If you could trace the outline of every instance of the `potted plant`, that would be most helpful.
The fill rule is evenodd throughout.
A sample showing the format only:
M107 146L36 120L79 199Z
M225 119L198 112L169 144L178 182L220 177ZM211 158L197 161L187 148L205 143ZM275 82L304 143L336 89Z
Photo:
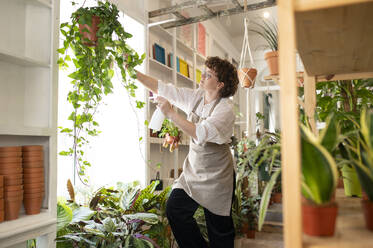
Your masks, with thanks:
M162 125L161 131L160 132L159 137L164 138L163 147L167 148L168 146L169 144L170 146L170 152L173 152L174 149L178 148L179 143L181 138L181 132L170 120L166 119L165 119Z
M334 200L334 196L338 181L338 171L336 162L329 151L334 149L338 145L339 127L331 116L327 121L326 126L317 138L310 129L302 125L301 131L302 159L302 194L304 198L302 204L303 226L303 232L312 236L334 236L335 225L338 207Z
M71 78L72 89L68 94L67 99L73 107L73 111L69 117L72 123L72 127L64 128L61 127L61 133L65 133L72 138L72 146L67 150L60 152L60 155L73 156L75 171L83 183L87 183L89 179L85 178L85 169L92 165L84 158L84 149L89 142L89 137L97 136L100 132L97 128L99 125L94 118L98 108L102 102L105 95L112 93L113 87L111 80L115 73L115 69L117 69L122 79L122 83L130 96L135 97L135 91L137 87L135 84L136 74L134 68L142 63L145 57L145 53L140 57L127 43L127 39L133 36L126 32L119 21L119 11L115 5L108 2L98 1L97 6L91 7L79 7L71 16L71 22L60 24L60 30L64 39L62 47L58 49L60 56L58 63L62 69L66 69L71 65L75 71L68 76ZM144 102L136 100L136 107L141 108L144 106Z
M264 57L267 62L267 64L269 69L270 75L278 75L279 73L278 62L278 32L277 25L274 23L270 21L264 21L263 19L262 23L254 22L253 21L254 28L249 29L250 31L255 33L257 34L264 39L267 43L266 47L264 48L268 48L272 51L265 53Z
M362 112L360 122L360 129L358 135L356 135L354 140L349 138L349 144L347 145L349 152L350 157L355 167L360 181L365 193L366 197L362 201L362 206L365 217L367 230L368 229L373 231L373 138L373 114L372 110L367 111L365 108Z

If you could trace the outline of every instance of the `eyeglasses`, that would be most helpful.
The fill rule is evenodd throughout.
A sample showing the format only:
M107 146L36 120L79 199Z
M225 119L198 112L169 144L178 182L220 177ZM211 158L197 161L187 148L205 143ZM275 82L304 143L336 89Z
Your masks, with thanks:
M201 77L202 77L208 80L209 79L211 79L214 75L210 73L205 70L203 70L202 74L201 72Z

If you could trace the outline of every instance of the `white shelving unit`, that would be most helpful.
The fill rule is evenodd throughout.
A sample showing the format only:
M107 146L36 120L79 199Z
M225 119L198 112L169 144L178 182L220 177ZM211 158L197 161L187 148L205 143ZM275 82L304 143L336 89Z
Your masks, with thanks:
M148 48L147 69L148 74L167 83L171 83L179 87L184 87L194 89L198 87L196 80L196 69L202 70L206 57L201 54L197 51L197 24L191 24L192 45L190 45L182 40L178 34L182 33L182 27L166 30L159 26L153 26L149 23L147 31L147 44ZM148 129L147 134L147 161L150 161L147 167L147 173L146 182L148 183L154 178L158 169L162 180L163 178L165 187L173 181L170 178L170 170L174 169L176 177L178 169L182 167L184 160L188 153L190 138L183 133L181 143L179 143L179 147L171 154L168 149L162 148L163 139L154 137L150 137L150 133ZM173 58L172 65L176 65L176 56L188 63L189 67L189 77L187 77L176 70L175 66L169 67L167 58L168 53L176 54ZM166 65L161 63L153 58L153 52L152 45L156 43L165 48ZM156 105L147 100L147 120L150 120L155 109ZM212 37L206 34L206 51L210 51L209 46L214 43L211 41ZM155 165L161 163L162 165L159 170ZM182 114L186 116L182 111L178 110Z
M55 247L57 213L56 209L57 205L56 189L57 183L56 156L57 122L57 92L58 66L56 66L59 29L59 0L1 0L0 5L0 28L2 32L0 40L0 146L42 145L44 149L45 183L45 194L41 213L36 215L26 215L22 206L19 218L15 220L0 223L0 247L5 248L24 243L28 240L36 238L38 248L48 248Z

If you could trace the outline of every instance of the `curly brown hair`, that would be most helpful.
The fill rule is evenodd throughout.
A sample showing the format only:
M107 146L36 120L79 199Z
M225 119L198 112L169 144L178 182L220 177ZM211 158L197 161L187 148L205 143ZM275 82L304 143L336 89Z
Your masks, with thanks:
M219 81L224 83L224 87L221 89L219 93L222 98L226 98L234 95L236 92L238 88L239 81L236 68L227 60L226 59L222 59L216 56L212 57L208 57L206 61L205 62L205 66L214 71Z

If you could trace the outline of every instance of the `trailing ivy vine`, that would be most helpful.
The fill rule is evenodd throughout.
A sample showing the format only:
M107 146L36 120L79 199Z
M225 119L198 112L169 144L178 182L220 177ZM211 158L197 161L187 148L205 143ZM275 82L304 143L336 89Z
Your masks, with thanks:
M60 31L64 38L63 46L57 50L60 54L58 61L61 69L65 69L71 66L75 66L75 71L68 76L72 79L73 88L68 94L67 99L74 109L68 118L72 123L72 128L60 127L60 132L64 133L73 138L73 145L67 150L60 152L60 155L69 156L73 157L75 170L81 181L86 184L89 182L85 172L86 168L92 165L86 160L84 153L84 149L89 143L89 137L96 136L101 132L97 129L99 125L94 119L96 111L102 101L104 96L113 92L113 85L111 81L114 75L114 66L118 67L119 69L123 85L129 93L130 96L135 97L135 91L137 87L135 83L136 75L134 68L142 63L145 57L145 53L140 57L125 41L133 36L125 31L119 20L119 11L115 5L108 2L98 1L98 5L94 7L81 7L71 14L71 22L63 23L60 26ZM81 34L90 31L85 27L81 32L78 26L86 24L92 26L92 16L98 16L100 20L98 25L97 40L94 45L87 45L90 41ZM136 108L143 108L144 102L136 100ZM72 56L69 55L68 51L72 51ZM73 1L72 5L77 5Z

